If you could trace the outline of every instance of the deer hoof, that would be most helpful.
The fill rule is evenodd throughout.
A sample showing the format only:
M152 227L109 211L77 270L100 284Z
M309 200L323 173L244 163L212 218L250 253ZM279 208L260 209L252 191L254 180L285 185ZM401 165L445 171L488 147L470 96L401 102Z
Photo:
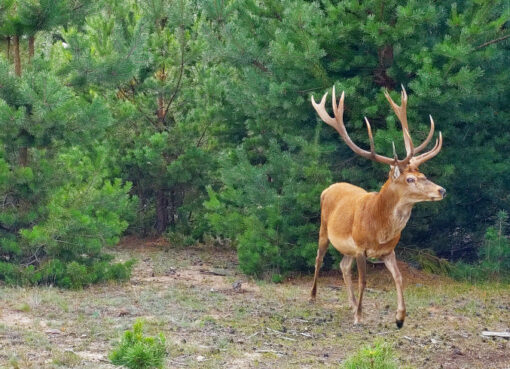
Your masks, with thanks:
M396 323L397 326L400 330L403 326L404 322L404 320L398 320L397 318Z

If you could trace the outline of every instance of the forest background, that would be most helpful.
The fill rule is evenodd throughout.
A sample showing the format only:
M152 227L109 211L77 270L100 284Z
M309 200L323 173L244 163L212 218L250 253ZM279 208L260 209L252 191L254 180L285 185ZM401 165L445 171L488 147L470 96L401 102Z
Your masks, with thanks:
M507 279L510 268L510 243L506 235L510 196L510 9L509 0L408 1L198 0L0 0L0 279L11 284L50 283L73 289L108 279L128 279L132 262L114 263L103 247L115 245L123 234L167 237L173 245L212 243L237 249L240 266L245 273L278 281L289 272L313 269L320 216L319 195L330 183L346 181L376 192L387 177L388 167L355 156L335 132L319 120L310 103L310 96L321 96L333 86L346 93L346 123L351 136L360 146L369 147L362 119L366 115L372 124L377 152L390 156L392 140L400 153L404 150L401 130L383 94L386 88L398 103L401 85L408 91L410 130L416 142L424 139L429 130L428 115L432 115L445 140L440 154L421 168L428 177L448 190L444 202L417 205L397 250L407 260L425 268L471 280ZM330 267L341 256L330 252L325 267Z

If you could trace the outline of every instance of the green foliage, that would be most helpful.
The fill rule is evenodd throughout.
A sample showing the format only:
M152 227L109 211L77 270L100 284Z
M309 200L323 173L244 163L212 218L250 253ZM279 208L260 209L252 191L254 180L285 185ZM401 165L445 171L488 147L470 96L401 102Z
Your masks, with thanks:
M279 274L298 269L305 269L311 267L312 255L316 253L315 228L313 221L319 214L319 204L311 199L318 198L328 179L328 172L319 162L318 146L295 138L287 142L292 152L285 152L275 140L271 140L265 163L253 166L242 147L230 153L223 163L222 178L225 187L218 193L210 189L210 198L206 205L209 211L207 217L216 233L233 241L237 247L240 266L245 273L261 276L266 272Z
M337 91L346 90L346 126L352 138L362 146L368 146L368 138L361 117L366 116L371 120L377 152L391 157L391 142L396 141L398 150L403 150L402 132L382 93L387 88L396 100L402 83L409 94L408 118L414 142L422 142L428 132L427 115L431 113L445 138L442 153L419 169L448 190L449 196L440 203L417 205L402 238L402 243L431 248L439 257L470 256L482 237L486 221L496 205L509 211L510 167L506 162L504 145L509 143L509 74L507 32L510 16L506 2L442 2L390 1L381 6L378 2L340 1L313 3L293 0L235 1L221 9L206 8L212 53L218 62L230 65L230 69L214 69L224 80L216 79L216 86L223 89L221 104L231 107L220 112L230 124L218 127L225 146L225 153L220 159L220 184L212 186L208 217L214 231L234 241L238 248L241 267L248 273L260 274L261 270L277 271L308 267L313 259L312 245L316 242L319 222L318 205L320 192L306 176L293 177L292 167L302 168L305 162L318 163L326 173L321 189L327 187L329 178L353 183L369 190L377 190L386 179L388 168L355 156L332 129L324 128L320 136L320 156L316 158L300 148L289 149L288 137L300 137L310 142L314 136L317 117L309 102L310 95L320 96L334 85ZM287 192L281 179L269 184L263 177L275 162L284 163L281 178L287 176L294 186L293 195ZM292 196L304 198L306 210L316 209L315 217L294 205L297 201L284 201ZM297 237L293 232L301 227L311 227ZM454 240L457 231L468 236ZM239 179L235 181L230 173L238 172ZM449 266L441 262L438 267L443 270Z
M125 331L120 343L111 353L109 357L112 363L116 365L122 365L131 369L139 369L162 368L164 359L167 354L165 343L165 337L160 333L158 337L147 337L143 335L143 321L137 320L133 326L133 330Z
M373 345L366 345L361 348L353 355L343 362L341 368L346 369L395 369L399 368L395 359L395 354L390 345L381 340L376 340Z
M58 259L51 259L39 265L37 270L33 265L26 266L20 266L12 263L0 262L0 279L11 285L22 285L49 284L58 286L63 288L80 289L91 284L112 280L121 281L125 281L129 279L134 261L134 259L124 263L111 263L107 260L97 261L90 265L80 264L76 260L66 264Z
M70 23L79 23L92 9L92 1L88 0L71 1L67 0L2 0L0 3L0 21L4 12L4 22L0 27L0 35L14 36L15 34L20 35L33 35L39 31L50 30L61 25L66 25Z
M373 191L386 180L388 168L355 156L332 129L320 122L310 103L311 94L317 98L333 86L346 92L345 122L351 137L363 148L369 144L361 117L367 116L372 123L376 151L391 157L392 141L403 151L402 132L382 93L386 88L397 101L401 83L408 89L410 132L416 144L425 138L429 128L426 117L430 113L445 138L442 153L419 169L447 189L449 196L440 203L417 205L401 239L403 244L423 251L413 256L427 270L452 273L445 259L480 260L480 274L503 275L506 265L506 239L498 229L487 230L489 218L499 210L510 212L510 167L506 156L510 138L510 66L508 62L510 13L507 1L384 1L335 0L314 2L294 0L177 1L0 0L0 47L7 58L0 58L0 205L0 276L11 283L53 283L78 288L109 275L124 279L130 269L109 264L102 247L114 244L125 229L141 235L163 234L175 244L187 245L210 238L227 240L237 248L242 271L279 280L289 271L312 268L320 219L319 194L332 182L346 181ZM13 35L21 42L22 75L13 73ZM28 55L26 42L37 36L35 55Z
M0 214L2 224L0 248L0 278L11 284L30 284L49 283L68 288L80 288L89 284L111 279L126 280L130 274L131 263L110 265L109 258L102 251L103 246L117 243L122 232L126 229L133 210L134 201L128 195L130 185L117 180L111 182L105 178L109 172L99 170L105 154L99 152L94 161L77 148L63 149L51 159L43 158L32 163L36 175L30 175L21 183L13 176L6 184L3 193L9 206L4 207ZM7 176L15 171L12 165L3 172ZM24 202L25 198L32 198L31 202ZM16 194L23 191L25 197Z
M450 273L455 279L467 280L471 282L492 281L506 281L510 280L510 241L505 232L508 222L508 213L505 211L499 211L496 215L495 224L487 229L485 236L485 240L478 252L479 260L476 264L470 264L463 262L456 262Z
M81 288L92 283L111 279L124 280L129 277L132 263L110 264L111 258L103 252L103 247L115 244L133 216L135 201L130 197L131 184L115 178L107 165L107 159L111 154L111 148L104 143L106 128L112 125L112 116L104 99L92 94L78 94L56 73L51 53L40 52L31 56L30 63L24 63L23 73L13 73L11 60L0 56L0 196L2 203L0 210L0 279L10 284L51 284L68 288ZM47 1L20 1L11 3L8 9L8 19L21 26L1 28L4 36L23 35L34 37L36 32L44 32L64 24L69 25L79 23L85 13L70 11L75 7L89 9L89 2Z
M404 257L404 259L419 266L422 269L428 272L436 274L447 274L451 273L453 266L451 262L446 259L438 257L433 250L429 249L421 249L405 248L404 252L400 252Z

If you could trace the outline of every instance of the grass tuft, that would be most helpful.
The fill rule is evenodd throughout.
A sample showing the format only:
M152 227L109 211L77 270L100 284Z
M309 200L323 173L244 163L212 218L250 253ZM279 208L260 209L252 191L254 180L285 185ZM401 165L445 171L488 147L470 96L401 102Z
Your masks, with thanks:
M71 351L66 351L62 352L58 351L53 355L53 363L58 366L61 366L66 368L70 368L78 366L81 362L82 361L81 359L78 355Z
M16 308L17 311L24 312L26 313L31 311L31 307L27 303L23 303L19 305Z

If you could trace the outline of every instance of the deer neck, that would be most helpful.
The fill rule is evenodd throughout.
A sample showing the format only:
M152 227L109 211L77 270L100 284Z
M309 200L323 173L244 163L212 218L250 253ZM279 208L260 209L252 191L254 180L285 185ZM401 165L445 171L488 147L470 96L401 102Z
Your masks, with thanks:
M379 222L380 230L378 233L378 240L380 243L384 243L398 236L405 227L410 217L414 203L409 201L405 198L402 195L389 179L383 186L380 191L376 196L375 201L375 210L377 213Z

